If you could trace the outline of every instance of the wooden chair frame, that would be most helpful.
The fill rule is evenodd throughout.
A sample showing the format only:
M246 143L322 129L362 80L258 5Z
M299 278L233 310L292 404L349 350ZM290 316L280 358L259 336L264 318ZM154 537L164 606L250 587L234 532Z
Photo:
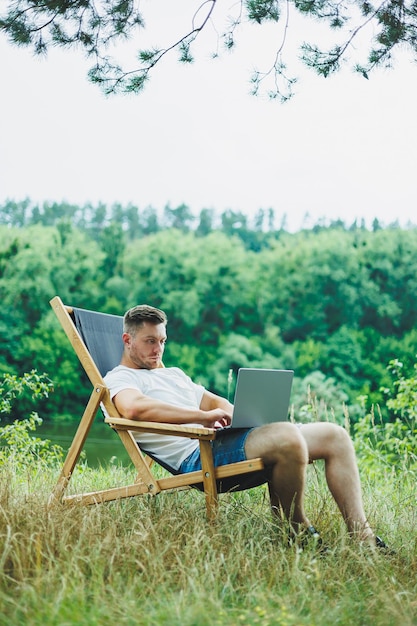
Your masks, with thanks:
M120 416L110 398L110 394L99 371L74 323L72 316L72 307L63 304L62 300L57 296L50 301L52 307L83 367L93 387L90 398L85 409L63 465L59 478L50 498L50 504L58 502L64 504L77 503L86 505L146 494L155 495L163 491L203 484L208 520L214 519L218 509L218 493L216 480L263 470L264 464L260 458L235 463L214 468L211 443L216 437L216 429L153 422L133 421ZM108 415L105 420L118 434L137 472L137 476L133 484L75 495L64 495L90 430L102 403ZM202 470L156 479L151 470L152 461L142 453L133 436L132 432L144 432L187 437L199 440Z

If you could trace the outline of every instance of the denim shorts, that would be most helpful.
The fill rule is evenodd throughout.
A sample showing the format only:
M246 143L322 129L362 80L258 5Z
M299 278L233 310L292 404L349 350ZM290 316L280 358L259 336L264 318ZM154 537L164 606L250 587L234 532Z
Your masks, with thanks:
M253 429L249 428L247 429L228 429L218 432L215 440L211 442L213 453L214 467L247 460L244 445L249 434ZM270 473L266 470L241 475L234 477L229 477L218 482L218 490L221 492L246 489L268 482ZM181 465L179 471L181 473L186 473L201 470L201 466L200 451L198 446L195 451L184 460Z

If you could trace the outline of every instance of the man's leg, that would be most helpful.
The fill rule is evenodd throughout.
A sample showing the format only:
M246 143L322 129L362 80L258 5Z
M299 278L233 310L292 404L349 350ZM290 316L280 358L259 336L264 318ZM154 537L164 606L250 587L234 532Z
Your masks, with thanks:
M346 523L349 532L357 535L359 539L375 541L374 534L367 521L363 507L361 487L359 475L354 448L348 433L342 427L326 422L319 422L310 424L302 425L299 430L307 445L310 462L323 458L325 462L325 471L327 483Z
M294 525L297 530L299 525L311 526L304 512L304 493L306 469L309 457L305 438L301 434L300 429L293 424L285 422L271 424L256 428L250 432L245 443L245 452L248 459L260 457L264 463L272 468L272 476L270 484L271 508L277 512L283 511L286 516Z

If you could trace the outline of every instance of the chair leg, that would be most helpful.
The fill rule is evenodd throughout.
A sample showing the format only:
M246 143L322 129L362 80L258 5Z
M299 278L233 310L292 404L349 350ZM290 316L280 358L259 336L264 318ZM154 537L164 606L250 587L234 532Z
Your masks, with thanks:
M210 522L214 520L217 514L218 508L218 497L212 451L210 441L202 440L199 441L200 447L200 454L202 466L204 491L206 500L207 517Z
M137 478L135 482L142 482L147 488L150 494L155 495L161 491L157 481L154 477L150 469L150 464L145 459L130 431L125 431L119 430L117 432L124 446L137 470L138 474Z
M49 499L49 505L61 501L64 492L69 482L84 445L86 439L97 412L106 389L105 386L97 385L93 390L69 450L68 451L60 476L54 489Z

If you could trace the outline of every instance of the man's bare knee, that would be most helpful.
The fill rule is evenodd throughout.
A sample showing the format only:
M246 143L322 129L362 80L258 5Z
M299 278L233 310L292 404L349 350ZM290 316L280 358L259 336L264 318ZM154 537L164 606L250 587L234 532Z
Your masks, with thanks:
M346 430L342 427L333 423L325 422L316 422L303 425L299 430L305 440L308 448L310 461L321 459L330 459L339 456L354 455L354 451L353 444L349 435Z
M284 461L307 463L308 457L307 446L296 425L284 422L282 423L271 424L254 429L248 436L245 446L245 450L247 458L252 458L261 457L265 463L271 464Z
M353 444L351 439L349 435L345 429L341 426L334 424L329 424L329 432L328 436L329 440L328 445L334 450L353 450Z

